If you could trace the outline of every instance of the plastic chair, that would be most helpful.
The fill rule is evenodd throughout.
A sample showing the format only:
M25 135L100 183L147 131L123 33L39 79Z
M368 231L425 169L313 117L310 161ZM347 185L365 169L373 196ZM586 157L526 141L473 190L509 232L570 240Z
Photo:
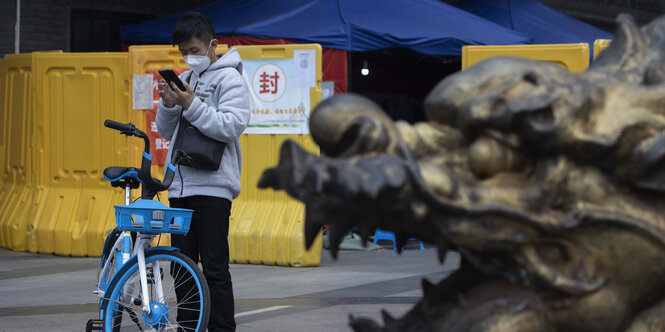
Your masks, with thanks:
M397 246L395 236L393 232L376 229L374 236L374 241L372 242L376 245L379 240L387 240L392 241L394 250L397 251ZM414 238L410 238L407 240L415 240L419 242L420 248L421 250L425 249L423 244L420 240Z

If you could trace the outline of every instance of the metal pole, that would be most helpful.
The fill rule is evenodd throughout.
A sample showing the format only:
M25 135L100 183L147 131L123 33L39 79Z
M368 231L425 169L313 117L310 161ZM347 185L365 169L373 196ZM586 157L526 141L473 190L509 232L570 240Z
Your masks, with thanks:
M17 0L16 3L16 15L15 36L15 51L14 53L18 54L20 51L20 5L21 1Z

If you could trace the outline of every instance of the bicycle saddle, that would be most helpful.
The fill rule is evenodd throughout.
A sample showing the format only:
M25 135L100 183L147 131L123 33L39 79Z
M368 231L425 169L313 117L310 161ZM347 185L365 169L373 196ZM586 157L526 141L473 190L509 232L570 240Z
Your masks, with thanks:
M108 167L103 171L104 179L112 183L113 186L121 186L121 180L129 181L131 189L138 188L141 181L138 176L138 169L134 167L125 167L116 166L112 167Z

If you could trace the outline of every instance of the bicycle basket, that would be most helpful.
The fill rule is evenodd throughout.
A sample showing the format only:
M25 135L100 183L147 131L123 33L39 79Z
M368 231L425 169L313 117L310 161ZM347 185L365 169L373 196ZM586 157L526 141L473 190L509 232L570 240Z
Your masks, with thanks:
M168 207L159 201L155 200L139 200L129 205L115 205L116 222L119 229L123 231L131 231L152 234L166 233L181 234L186 234L190 226L193 210Z

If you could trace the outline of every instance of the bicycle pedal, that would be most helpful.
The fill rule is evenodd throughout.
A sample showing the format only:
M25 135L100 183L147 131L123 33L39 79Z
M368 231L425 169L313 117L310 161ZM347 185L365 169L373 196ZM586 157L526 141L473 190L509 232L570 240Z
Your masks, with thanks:
M103 329L103 321L98 319L90 319L86 324L86 332L97 331L102 331Z

